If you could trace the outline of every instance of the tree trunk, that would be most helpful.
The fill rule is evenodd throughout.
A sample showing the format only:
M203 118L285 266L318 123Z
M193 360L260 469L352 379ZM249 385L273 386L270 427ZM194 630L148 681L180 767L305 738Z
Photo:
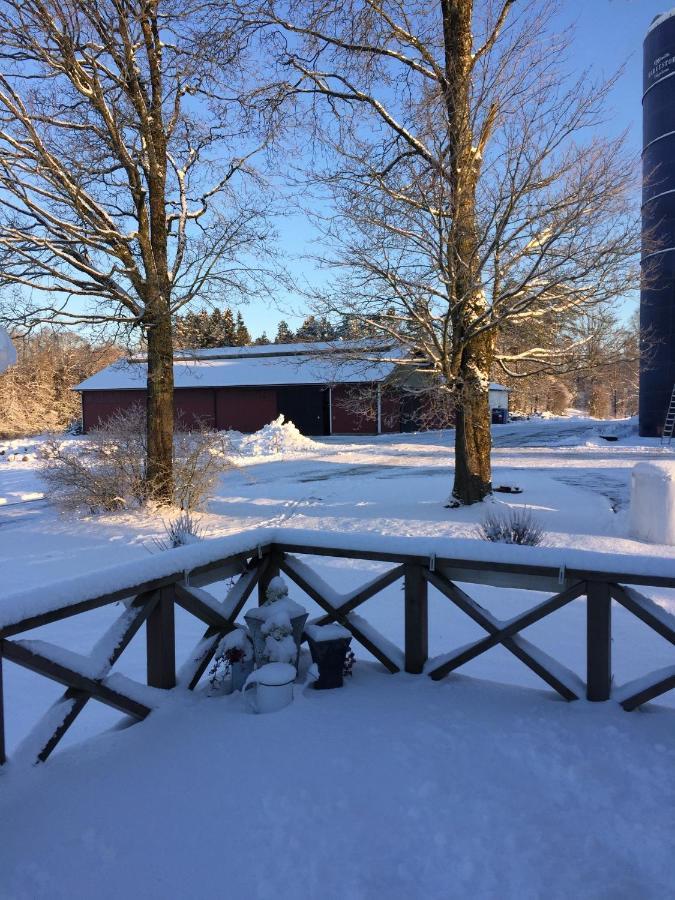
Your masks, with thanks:
M452 495L455 500L464 505L480 502L492 492L490 459L491 445L490 418L488 389L480 385L466 386L457 405L455 430L455 475Z
M173 352L170 314L168 308L154 316L147 330L147 471L148 493L150 498L161 503L171 503L173 499L173 439L174 419L173 396Z
M490 374L493 362L494 341L490 331L473 331L488 310L478 268L479 242L476 209L476 191L480 167L481 147L474 147L471 104L473 0L440 0L443 19L445 60L445 97L450 155L451 215L452 227L448 237L447 266L451 288L449 302L453 312L453 361L451 374L457 397L456 416L454 500L466 505L481 501L491 492L490 456L491 444L488 395Z
M480 502L492 492L491 477L491 415L489 405L489 381L494 359L494 332L485 330L467 341L462 351L456 383L457 389L455 447L455 475L452 495L455 500L464 505ZM468 307L469 322L485 312L485 299L481 292Z

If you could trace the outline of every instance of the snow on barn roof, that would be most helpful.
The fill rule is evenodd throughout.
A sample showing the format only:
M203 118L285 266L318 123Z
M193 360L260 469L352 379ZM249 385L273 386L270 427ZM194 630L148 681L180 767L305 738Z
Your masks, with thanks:
M373 360L344 357L344 352L357 348L356 342L327 342L322 343L288 344L245 347L227 347L202 350L184 350L176 353L174 363L175 388L250 387L357 383L382 381L391 374L396 364L392 360L402 355L402 350L373 344ZM148 369L144 358L132 358L117 361L79 384L74 390L83 391L144 389ZM377 355L386 356L381 360L377 359Z
M176 350L174 358L197 359L212 359L216 358L229 359L239 358L291 356L344 356L345 353L353 351L373 351L371 353L389 356L394 347L394 343L374 339L319 342L306 342L243 346L228 346L216 348Z

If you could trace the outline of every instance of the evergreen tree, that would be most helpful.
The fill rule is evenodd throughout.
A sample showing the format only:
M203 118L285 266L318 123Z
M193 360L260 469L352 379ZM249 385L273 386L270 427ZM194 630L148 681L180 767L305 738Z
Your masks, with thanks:
M238 312L236 318L235 335L234 346L246 346L251 344L251 337L242 317L241 312Z
M174 330L176 347L183 349L203 349L234 346L241 346L250 343L250 336L242 317L238 312L236 322L233 312L228 306L221 310L217 309L210 313L205 308L197 313L192 311L176 319Z
M296 333L295 339L300 342L322 342L335 340L338 336L338 331L326 317L322 317L318 319L313 315L308 315Z
M283 344L284 343L291 343L295 341L296 337L291 329L289 328L288 324L285 320L281 320L279 323L275 340L275 343Z
M224 336L224 326L223 315L219 309L215 309L211 314L209 318L208 329L208 334L204 335L205 339L209 340L210 346L221 346L225 345Z
M234 316L232 311L228 306L224 311L222 318L223 325L222 334L222 346L236 346L236 336Z
M197 315L197 328L195 348L201 349L205 349L211 346L210 335L210 326L211 318L207 310L203 309Z

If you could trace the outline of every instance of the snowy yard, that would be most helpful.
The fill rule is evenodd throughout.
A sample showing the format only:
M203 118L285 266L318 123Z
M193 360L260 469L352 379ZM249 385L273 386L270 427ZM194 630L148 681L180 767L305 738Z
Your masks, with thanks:
M381 534L475 537L475 526L485 514L485 504L457 511L443 508L452 485L452 432L433 432L424 434L383 436L376 438L321 438L299 451L282 454L242 455L236 468L223 477L221 486L200 523L209 538L264 525L274 525L340 532L373 532ZM660 442L638 439L633 421L604 424L590 419L536 419L493 428L495 448L493 452L493 484L517 484L525 490L519 496L495 495L494 504L529 507L547 530L547 545L675 557L675 550L629 540L627 511L632 465L653 458L675 458L675 450L661 449ZM140 559L158 551L154 540L165 536L160 518L141 514L73 518L59 513L41 498L44 490L34 452L37 445L20 440L0 443L6 454L0 457L0 561L7 593L125 560ZM610 430L622 437L617 443L606 443L599 435Z
M255 717L244 710L241 698L175 692L145 722L131 729L110 731L120 716L92 700L48 764L33 770L10 764L0 774L2 897L183 897L223 892L259 898L502 897L663 897L675 894L675 743L675 691L638 713L625 714L617 704L564 703L504 648L494 648L442 682L402 673L392 676L356 645L357 663L345 690L319 693L297 687L295 704L276 715ZM476 527L486 509L448 510L443 505L451 486L451 432L343 440L333 437L277 456L250 449L226 475L200 524L210 538L265 526L316 532L426 538L477 538ZM592 420L534 420L494 428L494 484L519 485L522 495L495 495L494 505L528 506L546 530L545 543L565 562L565 550L594 550L616 555L648 555L664 575L675 573L675 548L643 544L628 537L630 469L636 462L672 456L656 442L640 441L629 422L610 425L619 441L604 442L605 426ZM57 512L44 497L33 444L16 441L0 445L0 565L5 597L110 566L156 556L163 523L146 513L74 518ZM615 603L613 615L614 674L618 684L675 662L672 647ZM4 673L9 756L62 689L7 662ZM577 600L527 630L525 636L582 677L585 665L585 601ZM429 655L443 654L482 635L482 630L431 590ZM87 654L120 610L107 607L44 628L35 636ZM403 606L399 582L363 606L362 614L390 640L402 646ZM381 563L314 558L311 565L342 594L382 571ZM500 619L510 619L546 595L469 585L468 592ZM141 630L114 670L143 682L145 675L145 639ZM178 663L200 637L204 627L179 609L176 619ZM675 614L674 592L651 589L650 597ZM290 593L315 615L318 609L297 588Z

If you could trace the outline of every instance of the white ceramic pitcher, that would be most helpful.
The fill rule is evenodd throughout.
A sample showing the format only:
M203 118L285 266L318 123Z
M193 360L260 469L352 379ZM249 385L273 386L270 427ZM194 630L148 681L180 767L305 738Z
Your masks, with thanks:
M293 699L293 685L297 674L294 665L276 662L264 665L250 674L243 688L243 692L251 709L257 713L265 713L277 711L290 704Z

